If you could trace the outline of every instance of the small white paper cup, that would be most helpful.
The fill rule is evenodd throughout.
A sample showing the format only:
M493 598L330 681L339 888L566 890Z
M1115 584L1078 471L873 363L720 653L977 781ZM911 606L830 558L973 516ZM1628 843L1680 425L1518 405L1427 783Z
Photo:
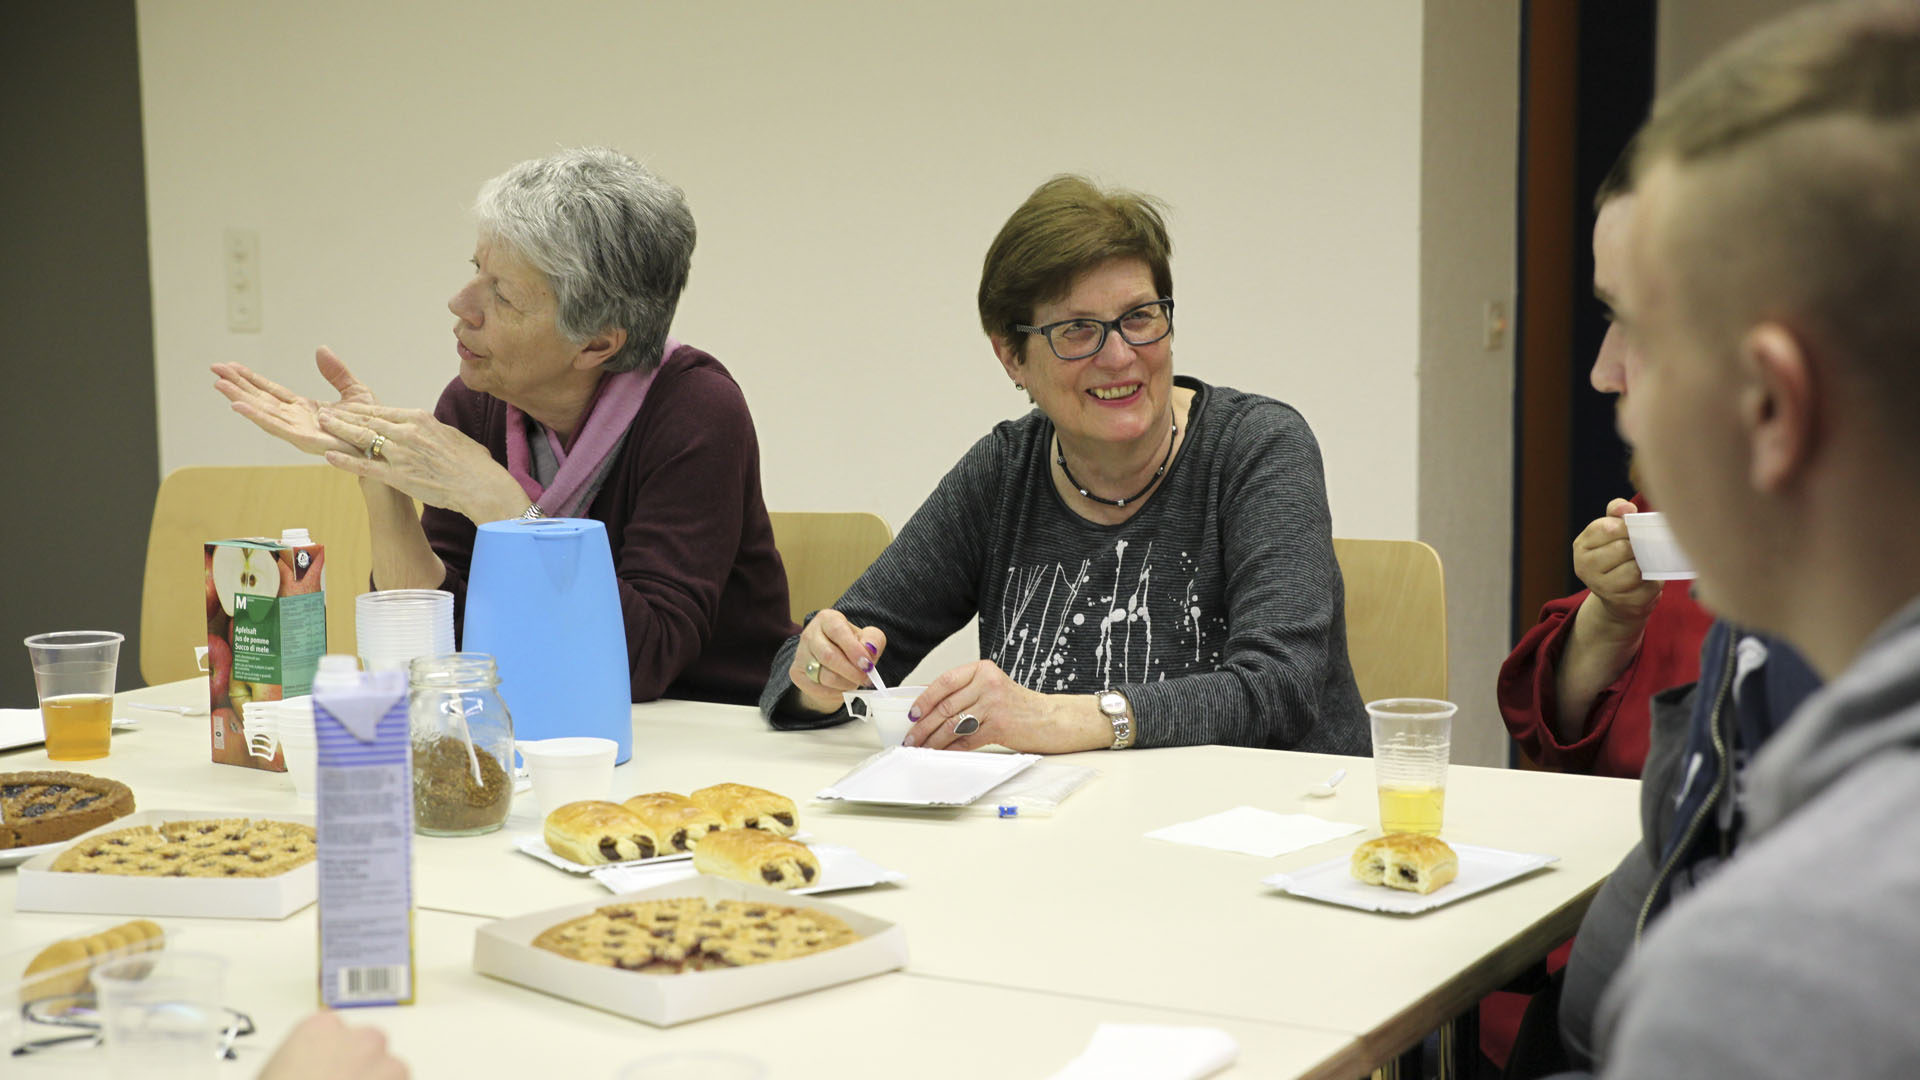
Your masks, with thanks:
M911 706L925 690L926 685L893 687L887 690L866 689L847 692L843 695L850 714L867 722L874 732L878 745L883 748L902 745L914 722L909 716Z
M535 800L542 820L556 809L571 802L610 799L612 778L618 746L614 740L594 737L561 737L542 740L517 741L515 745L531 775Z
M1631 545L1643 579L1652 581L1691 580L1698 576L1691 562L1679 546L1663 514L1655 512L1624 514Z

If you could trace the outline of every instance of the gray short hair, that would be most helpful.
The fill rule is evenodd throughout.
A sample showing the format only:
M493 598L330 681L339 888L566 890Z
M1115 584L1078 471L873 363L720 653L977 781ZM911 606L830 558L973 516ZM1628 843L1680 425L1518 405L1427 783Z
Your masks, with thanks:
M514 250L544 274L557 299L557 327L564 336L578 344L615 326L628 332L626 343L604 367L608 371L648 370L659 363L679 297L687 281L696 237L695 222L682 192L625 155L609 148L574 148L516 165L483 185L474 208L482 234Z

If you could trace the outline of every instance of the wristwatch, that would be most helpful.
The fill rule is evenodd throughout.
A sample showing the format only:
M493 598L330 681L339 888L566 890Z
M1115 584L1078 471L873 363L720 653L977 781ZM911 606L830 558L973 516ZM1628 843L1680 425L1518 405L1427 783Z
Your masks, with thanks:
M1116 750L1132 747L1134 740L1134 732L1128 701L1123 694L1113 690L1108 690L1098 694L1097 701L1100 711L1111 723L1114 737L1110 748Z

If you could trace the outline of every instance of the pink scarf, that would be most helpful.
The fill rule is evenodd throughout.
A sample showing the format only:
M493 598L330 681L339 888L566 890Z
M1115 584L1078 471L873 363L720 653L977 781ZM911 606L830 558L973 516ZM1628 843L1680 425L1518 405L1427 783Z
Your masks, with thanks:
M533 474L533 453L528 436L530 418L510 403L507 407L507 469L545 514L554 517L578 517L585 513L606 478L659 369L658 365L644 374L632 371L605 375L596 388L580 430L571 449L565 448L554 431L541 428L559 468L551 483L543 487ZM663 363L680 345L668 337L662 355Z

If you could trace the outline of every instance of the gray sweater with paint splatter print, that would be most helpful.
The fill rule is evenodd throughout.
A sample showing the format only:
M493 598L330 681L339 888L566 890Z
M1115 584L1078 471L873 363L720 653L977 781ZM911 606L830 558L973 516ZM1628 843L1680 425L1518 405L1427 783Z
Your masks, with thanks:
M1064 505L1049 477L1052 423L1039 411L999 424L961 459L878 559L835 606L856 625L876 625L889 636L880 671L891 683L905 677L930 650L979 614L980 653L1030 690L1083 695L1114 687L1133 703L1139 747L1220 744L1364 755L1369 749L1367 722L1347 653L1342 579L1332 549L1321 454L1300 413L1279 401L1181 377L1177 382L1196 391L1186 441L1155 494L1133 518L1112 527L1089 522ZM797 637L776 655L760 707L776 727L815 727L844 721L845 712L817 718L780 710Z

